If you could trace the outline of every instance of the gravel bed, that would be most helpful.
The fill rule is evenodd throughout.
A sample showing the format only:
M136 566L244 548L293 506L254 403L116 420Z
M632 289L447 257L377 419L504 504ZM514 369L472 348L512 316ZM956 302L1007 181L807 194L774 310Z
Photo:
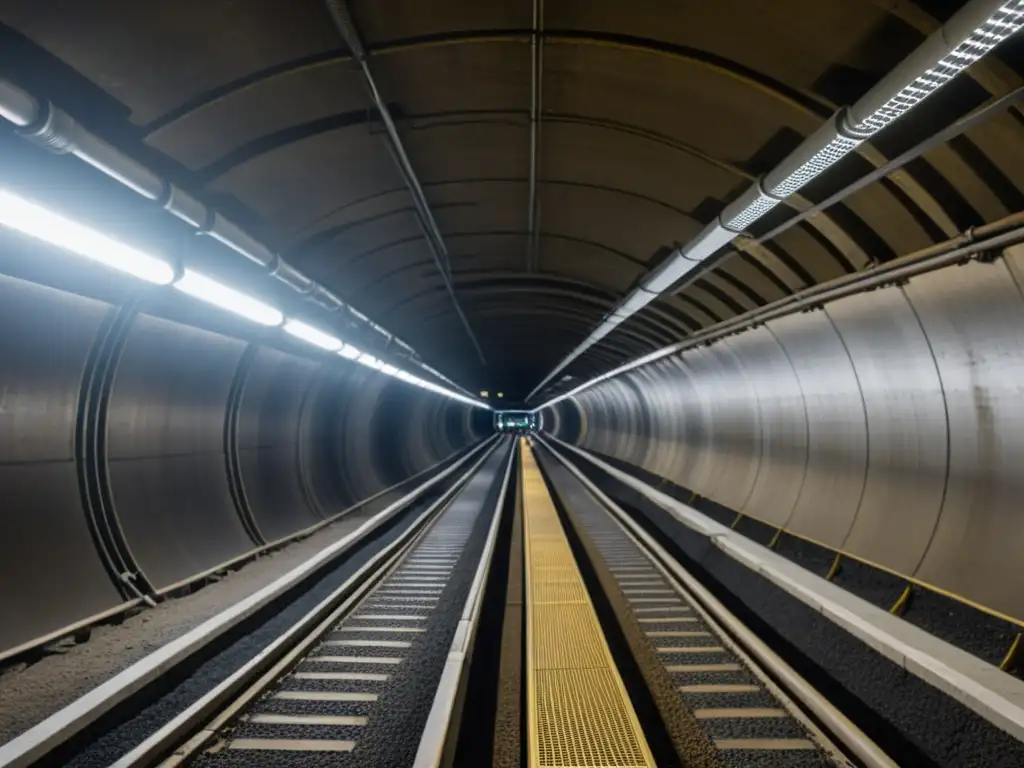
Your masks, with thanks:
M0 676L0 743L8 741L51 715L139 660L284 575L350 532L351 525L343 519L306 538L259 557L221 579L190 595L168 600L129 617L121 624L94 627L89 641L81 644L64 644L54 653L29 666L15 666Z
M426 482L430 471L440 471L465 454L461 451L420 476L410 479L357 508L347 515L309 536L263 554L189 595L170 599L127 616L119 623L94 626L88 641L78 644L69 639L53 646L53 652L30 664L19 664L0 671L0 744L6 743L47 718L149 654L186 633L289 572L348 534L358 524L396 501L418 483Z

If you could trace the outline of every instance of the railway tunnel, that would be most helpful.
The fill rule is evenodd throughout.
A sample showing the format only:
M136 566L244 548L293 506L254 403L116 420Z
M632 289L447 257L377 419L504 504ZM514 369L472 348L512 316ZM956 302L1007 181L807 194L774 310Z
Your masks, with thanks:
M990 766L1024 766L1024 409L1024 2L1020 0L703 0L614 2L337 0L0 2L0 765Z

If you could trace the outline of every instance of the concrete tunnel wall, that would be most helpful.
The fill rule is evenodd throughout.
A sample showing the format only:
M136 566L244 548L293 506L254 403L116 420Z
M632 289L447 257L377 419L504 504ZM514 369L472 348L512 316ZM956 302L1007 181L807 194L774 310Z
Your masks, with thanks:
M9 276L0 276L0 519L0 658L130 603L137 595L116 577L125 571L137 571L136 587L159 595L197 576L321 523L356 503L439 463L490 433L490 416L331 355L303 357L152 314L127 315L113 304Z
M973 262L914 277L907 282L839 299L813 311L788 315L610 379L545 410L545 429L563 440L631 464L759 521L921 582L1012 619L1024 619L1024 365L1024 247L1017 246L990 263Z

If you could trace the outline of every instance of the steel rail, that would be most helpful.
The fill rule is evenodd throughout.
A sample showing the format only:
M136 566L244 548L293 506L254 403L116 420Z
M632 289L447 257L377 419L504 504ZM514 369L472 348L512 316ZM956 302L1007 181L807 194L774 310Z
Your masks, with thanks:
M116 761L110 768L142 768L153 765L166 757L160 764L164 768L181 765L198 752L272 684L309 653L312 647L358 604L421 540L473 474L479 470L490 455L488 450L444 495L425 509L402 535L385 547L281 636L250 661L131 751Z
M289 590L306 581L364 540L366 536L406 508L425 492L456 472L476 456L480 456L453 487L458 488L487 458L497 441L491 439L375 515L358 528L268 585L133 664L22 734L0 747L0 768L26 768L69 741L109 712L252 616Z
M695 577L691 574L662 546L545 438L538 436L539 440L550 452L596 499L642 550L646 551L676 590L700 613L703 619L735 653L746 661L756 670L760 669L783 695L783 704L788 699L803 708L814 720L802 719L805 725L819 723L827 732L826 736L839 742L845 750L867 768L899 768L897 764L856 725L744 624Z

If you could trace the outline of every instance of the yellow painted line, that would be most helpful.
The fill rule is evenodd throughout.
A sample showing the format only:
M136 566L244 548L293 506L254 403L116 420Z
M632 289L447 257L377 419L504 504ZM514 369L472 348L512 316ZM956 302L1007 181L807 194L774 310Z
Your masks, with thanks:
M528 768L579 768L585 765L606 768L652 768L656 765L611 653L551 497L527 442L521 440L524 546L526 581L526 627Z

